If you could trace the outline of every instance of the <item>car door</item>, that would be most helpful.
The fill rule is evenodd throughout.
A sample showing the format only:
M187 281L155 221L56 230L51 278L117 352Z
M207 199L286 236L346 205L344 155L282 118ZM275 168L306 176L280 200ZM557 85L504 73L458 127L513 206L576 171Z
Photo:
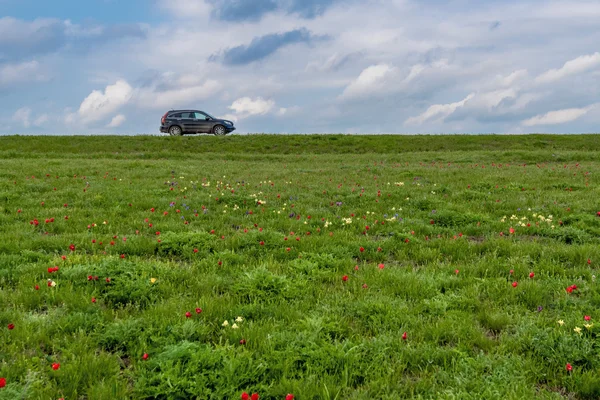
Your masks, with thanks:
M206 133L208 133L212 131L212 123L209 117L205 114L197 111L193 113L195 128L196 126L197 132Z
M185 132L189 133L193 133L197 132L197 128L194 119L194 112L182 112L181 115L182 116L180 121L181 121L182 128Z

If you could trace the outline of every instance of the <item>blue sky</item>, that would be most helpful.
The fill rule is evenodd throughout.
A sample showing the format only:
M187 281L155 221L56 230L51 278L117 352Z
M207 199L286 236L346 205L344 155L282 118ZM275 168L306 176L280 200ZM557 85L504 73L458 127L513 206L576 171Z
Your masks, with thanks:
M157 133L161 114L172 108L197 108L235 121L239 132L330 133L556 133L599 132L600 117L600 2L585 0L559 1L369 0L0 0L0 134L128 134Z

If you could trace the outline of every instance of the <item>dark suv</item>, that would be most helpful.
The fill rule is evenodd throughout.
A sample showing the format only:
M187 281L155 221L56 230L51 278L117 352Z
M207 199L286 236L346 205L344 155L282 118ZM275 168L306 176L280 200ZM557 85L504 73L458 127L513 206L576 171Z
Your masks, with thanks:
M172 136L180 136L189 133L211 133L215 135L225 135L235 130L233 122L226 120L216 118L204 112L196 110L171 110L164 114L161 120L160 132L164 133L168 133Z

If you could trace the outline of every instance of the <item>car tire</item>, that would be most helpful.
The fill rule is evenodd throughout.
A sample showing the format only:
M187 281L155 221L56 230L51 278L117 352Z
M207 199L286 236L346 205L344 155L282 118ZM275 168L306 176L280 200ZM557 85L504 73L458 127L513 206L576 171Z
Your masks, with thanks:
M182 136L183 134L181 127L177 126L173 126L169 128L169 134L172 136Z
M222 125L216 125L213 129L213 134L216 136L223 136L227 134L226 128Z

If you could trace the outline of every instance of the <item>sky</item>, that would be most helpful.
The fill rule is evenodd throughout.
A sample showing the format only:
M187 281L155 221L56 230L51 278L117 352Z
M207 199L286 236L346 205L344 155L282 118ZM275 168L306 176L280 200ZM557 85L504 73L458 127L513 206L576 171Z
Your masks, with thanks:
M0 134L158 134L161 116L170 109L187 108L203 110L214 116L234 120L239 133L405 133L588 133L600 131L600 1L581 0L558 1L514 0L151 0L0 0Z

